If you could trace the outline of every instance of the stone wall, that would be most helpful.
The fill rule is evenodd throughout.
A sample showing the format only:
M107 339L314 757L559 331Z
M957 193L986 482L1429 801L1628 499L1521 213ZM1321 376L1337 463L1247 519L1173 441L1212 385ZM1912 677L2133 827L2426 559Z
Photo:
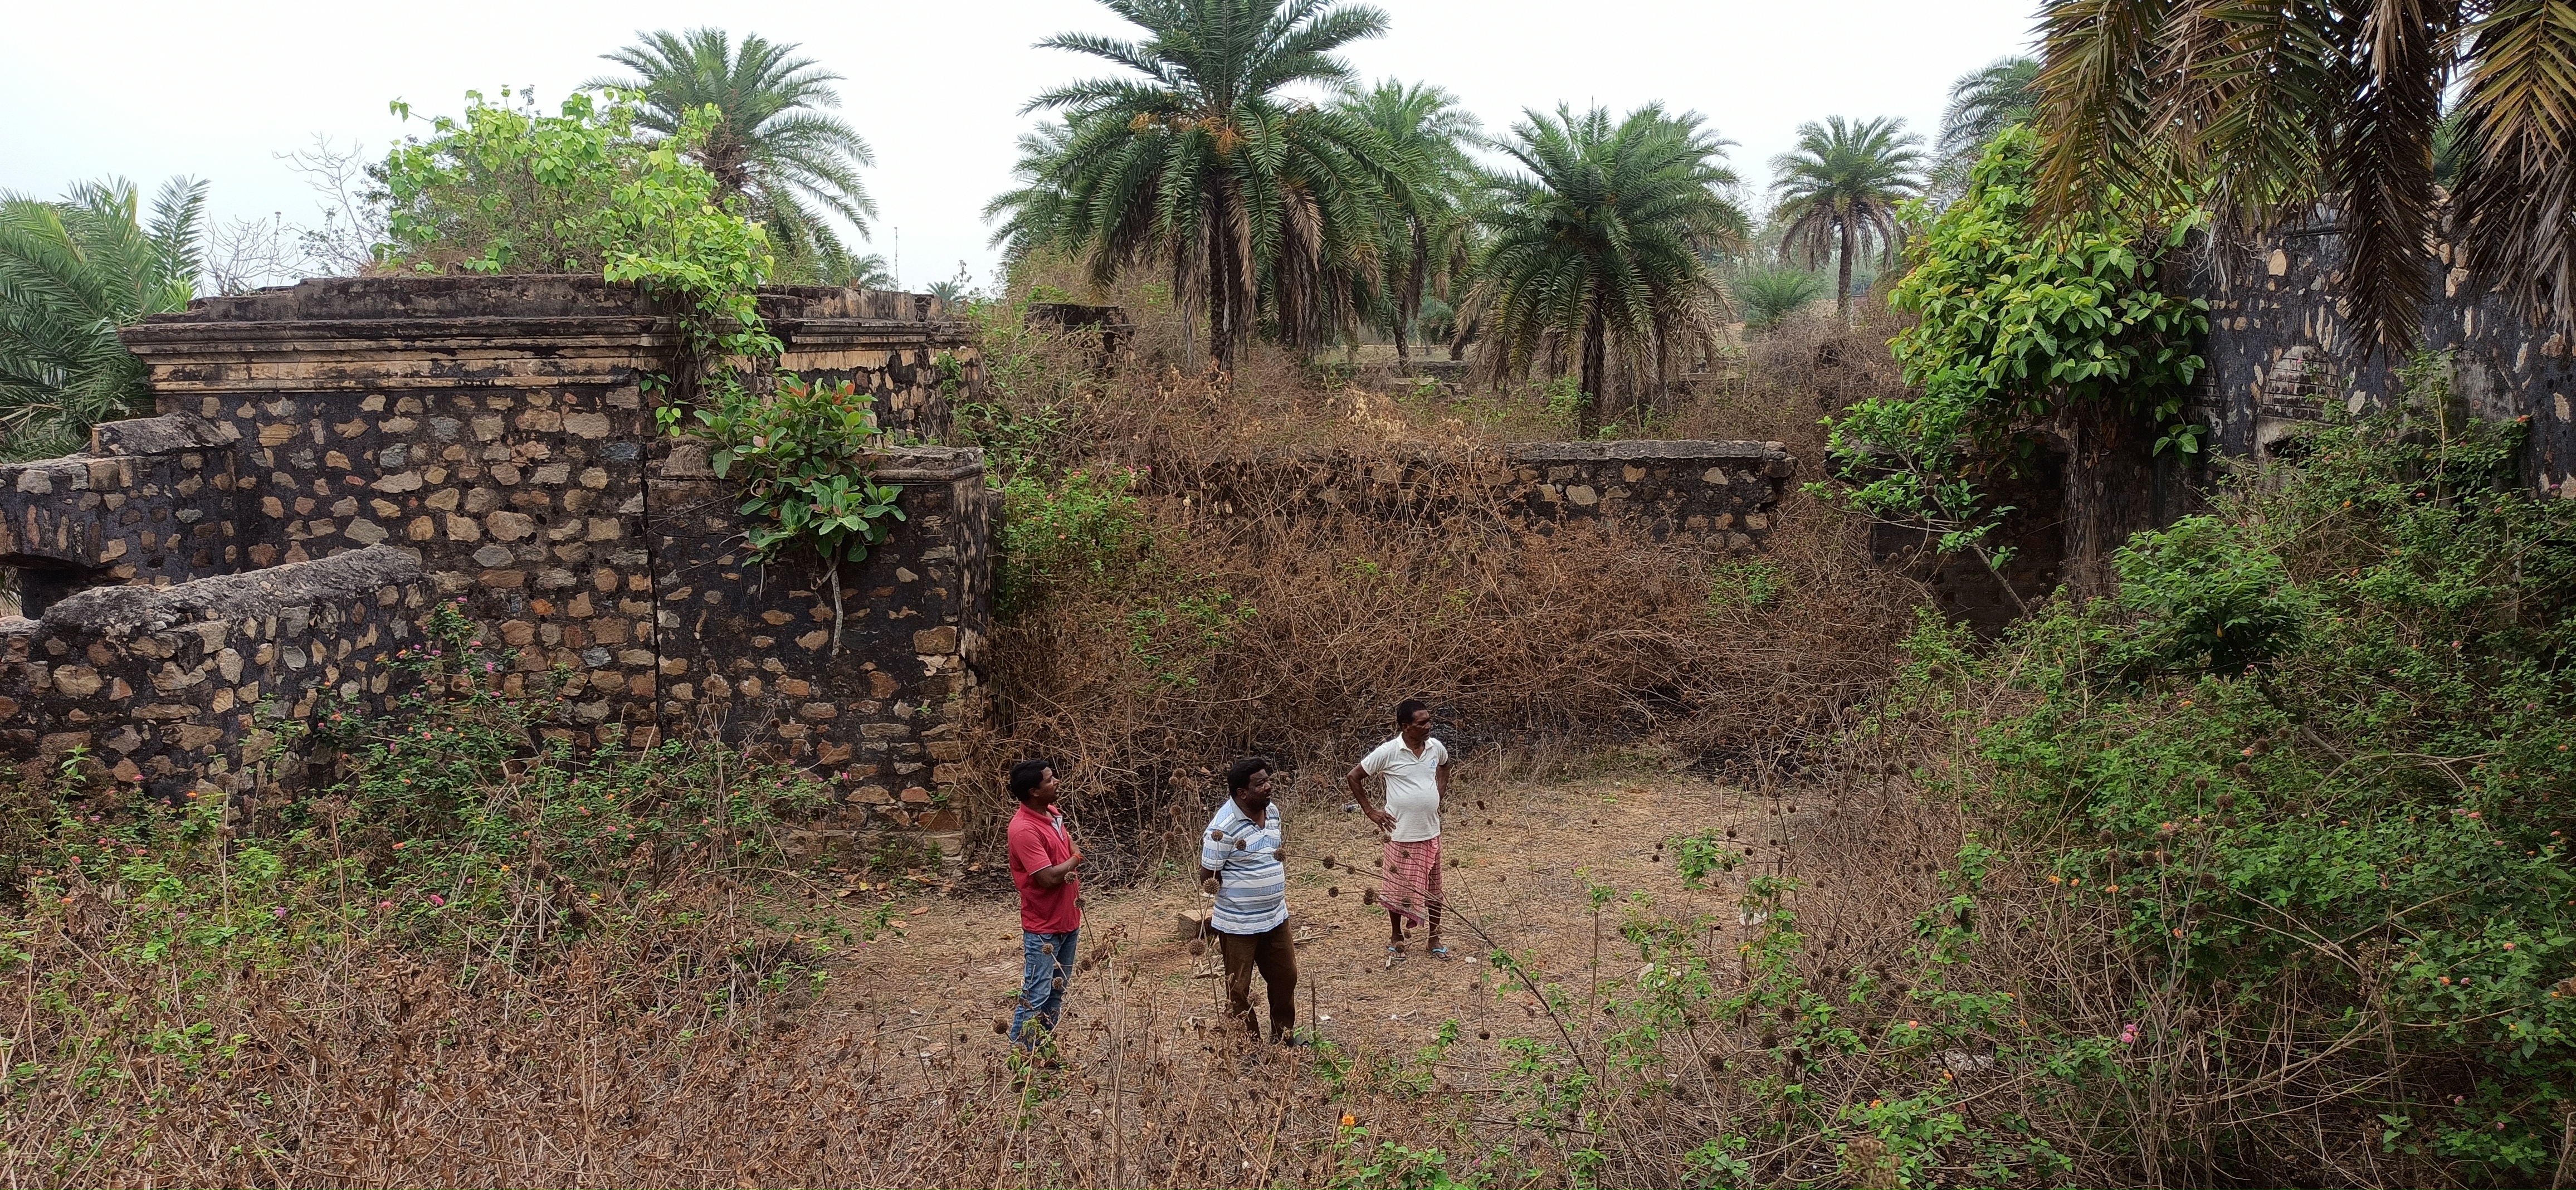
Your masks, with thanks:
M164 799L209 792L234 792L302 774L277 771L295 758L273 755L253 712L266 701L278 716L308 720L323 704L381 711L392 688L387 656L408 640L431 596L417 563L401 551L381 546L315 561L164 586L108 586L69 595L37 618L0 619L0 747L20 762L51 766L81 747L109 774Z
M2385 351L2370 353L2350 335L2343 292L2343 243L2332 224L2288 228L2223 258L2201 257L2182 270L2179 289L2210 302L2212 328L2204 352L2211 364L2198 400L2222 457L2261 457L2317 419L2330 402L2354 413L2391 393L2404 357ZM2446 245L2437 245L2424 264L2427 300L2417 342L2420 350L2450 353L2453 396L2471 413L2498 421L2529 417L2530 434L2521 466L2525 483L2576 499L2576 361L2565 333L2522 317L2498 294L2473 282Z
M1440 451L1409 448L1368 456L1340 450L1279 450L1248 459L1224 459L1183 470L1161 470L1148 477L1155 494L1183 498L1214 516L1358 517L1438 526L1461 516L1546 533L1564 524L1618 521L1639 528L1654 540L1739 552L1755 550L1770 527L1777 502L1796 474L1797 461L1777 442L1635 440L1631 441L1526 443L1499 450Z
M0 469L0 563L24 570L43 631L70 648L121 586L162 586L189 606L223 601L203 585L263 581L348 557L397 557L424 597L456 599L517 657L504 688L519 693L568 672L562 715L545 733L583 745L637 747L683 730L765 741L840 778L854 801L847 825L935 825L960 719L970 713L984 629L983 470L977 451L888 449L880 465L910 519L874 557L839 574L837 592L807 565L746 566L731 488L707 471L705 445L659 434L641 380L669 369L674 326L635 291L580 276L309 281L290 289L204 301L126 332L149 369L161 416L100 427L87 454ZM890 437L935 437L947 431L949 396L976 376L961 326L927 319L935 307L906 295L797 289L763 293L762 307L787 348L782 368L853 381L875 396ZM174 781L240 774L238 723L182 752L160 751ZM375 668L397 637L380 627L366 644L334 643L335 660ZM112 707L72 706L32 673L23 688L52 715L106 715ZM43 740L11 740L21 763L41 760ZM838 648L828 623L835 593L841 606Z

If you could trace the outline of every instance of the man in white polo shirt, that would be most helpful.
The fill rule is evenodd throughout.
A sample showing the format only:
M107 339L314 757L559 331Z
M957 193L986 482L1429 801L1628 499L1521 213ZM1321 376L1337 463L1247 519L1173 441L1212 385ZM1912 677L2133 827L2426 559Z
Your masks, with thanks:
M1449 777L1449 755L1441 742L1431 736L1432 714L1427 702L1409 698L1395 708L1394 719L1399 734L1378 747L1348 772L1346 780L1352 798L1385 835L1380 896L1390 916L1389 956L1402 955L1406 924L1427 925L1428 953L1441 960L1450 957L1441 939L1442 911L1440 813ZM1384 778L1383 808L1371 806L1365 792L1367 777Z
M1261 1032L1249 1000L1252 974L1257 968L1266 984L1273 1042L1294 1045L1296 956L1288 921L1280 813L1272 799L1271 763L1266 757L1248 756L1228 767L1229 798L1219 806L1201 837L1200 877L1203 889L1216 897L1207 926L1216 934L1223 962L1229 1015L1242 1023L1258 1041Z

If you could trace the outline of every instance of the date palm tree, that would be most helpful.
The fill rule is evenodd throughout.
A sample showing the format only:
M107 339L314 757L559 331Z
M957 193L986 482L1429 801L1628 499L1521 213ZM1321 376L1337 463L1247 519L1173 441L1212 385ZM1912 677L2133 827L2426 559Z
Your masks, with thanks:
M1017 186L991 199L982 210L986 223L998 223L989 240L990 246L1001 250L1005 261L1014 265L1052 244L1067 215L1061 208L1066 199L1062 164L1071 142L1071 129L1061 121L1043 120L1034 130L1021 134L1016 141L1018 155L1011 174Z
M2576 48L2562 0L2428 0L2406 4L2248 6L2212 0L2050 0L2042 5L2042 187L2050 212L2063 213L2123 199L2152 210L2186 204L2216 211L2223 232L2242 237L2329 206L2342 236L2353 331L2374 348L2400 350L2413 341L2430 274L2425 247L2439 221L2436 164L2456 169L2447 234L2468 269L2531 315L2576 325ZM2445 93L2456 96L2454 135L2440 134Z
M736 47L723 29L699 28L682 33L639 33L637 44L601 56L635 71L636 78L599 77L584 85L636 91L644 98L638 126L665 135L675 133L689 114L712 104L722 120L693 155L728 195L742 196L779 253L782 271L814 277L848 249L823 212L841 217L864 239L876 210L858 171L875 164L871 148L851 127L821 110L840 106L833 84L843 77L793 53L799 46L747 34Z
M1201 310L1217 363L1229 366L1249 347L1257 321L1266 319L1284 343L1312 349L1353 319L1353 296L1376 275L1378 216L1395 173L1387 152L1370 129L1337 109L1296 102L1282 92L1299 84L1340 85L1353 77L1335 50L1384 31L1387 17L1374 7L1309 0L1102 0L1105 6L1143 31L1142 41L1068 32L1038 43L1106 60L1128 73L1046 90L1023 109L1064 112L1066 140L1035 187L1050 187L1044 241L1086 258L1094 277L1105 284L1133 266L1166 268L1190 329L1183 348L1192 358Z
M1830 258L1837 261L1836 313L1848 318L1853 263L1861 253L1875 247L1884 266L1891 261L1903 235L1896 207L1924 191L1919 138L1906 133L1902 119L1883 117L1854 123L1837 116L1800 125L1798 147L1774 159L1775 220L1783 225L1782 254L1799 256L1811 270Z
M176 177L160 187L146 224L137 187L122 178L76 185L61 201L51 202L0 192L0 457L20 459L64 454L83 446L90 425L142 413L149 395L143 365L121 344L116 331L154 314L186 309L200 271L199 242L207 185Z
M1462 306L1462 319L1482 319L1489 377L1525 374L1545 349L1551 356L1570 343L1578 351L1580 426L1587 435L1598 425L1611 354L1661 368L1673 347L1713 349L1726 296L1706 261L1708 252L1741 244L1749 221L1726 193L1739 179L1724 163L1726 141L1705 128L1697 114L1671 115L1651 104L1615 122L1606 110L1529 112L1498 147L1520 168L1490 177L1479 213L1488 238L1476 264L1477 279Z
M1346 116L1375 132L1394 166L1397 186L1385 206L1379 253L1383 273L1376 286L1383 321L1392 336L1400 360L1409 360L1409 336L1421 314L1426 293L1447 297L1452 280L1461 276L1472 259L1474 223L1466 211L1477 174L1466 148L1480 141L1480 122L1447 90L1430 84L1406 84L1390 78L1369 89L1349 89L1337 103Z
M1942 192L1953 195L1965 189L1968 173L1989 142L2011 125L2029 122L2035 117L2041 97L2039 85L2040 61L2026 56L2011 56L1959 77L1953 84L1935 148L1939 158L1933 182Z

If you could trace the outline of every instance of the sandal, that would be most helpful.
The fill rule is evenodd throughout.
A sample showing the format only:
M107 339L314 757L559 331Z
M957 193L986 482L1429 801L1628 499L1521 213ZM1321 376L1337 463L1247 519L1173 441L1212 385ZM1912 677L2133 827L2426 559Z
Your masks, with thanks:
M1445 961L1451 957L1449 949L1445 944L1432 946L1427 953L1433 958Z

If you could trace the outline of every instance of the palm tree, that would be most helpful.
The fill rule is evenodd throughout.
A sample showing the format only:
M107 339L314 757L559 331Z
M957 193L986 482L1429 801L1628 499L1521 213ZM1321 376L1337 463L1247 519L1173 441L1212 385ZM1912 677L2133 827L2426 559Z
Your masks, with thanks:
M1822 295L1823 279L1811 271L1782 267L1745 269L1737 275L1732 288L1747 325L1754 329L1768 329L1777 325Z
M1903 120L1889 117L1850 123L1838 116L1800 125L1798 148L1774 159L1776 204L1773 218L1784 225L1782 255L1799 254L1810 269L1830 258L1838 260L1836 297L1838 315L1848 318L1853 261L1868 247L1877 247L1883 267L1892 260L1902 234L1897 217L1898 204L1923 192L1919 138L1905 133Z
M711 135L691 153L727 195L742 196L777 246L784 271L815 276L833 255L846 252L839 234L815 207L842 217L864 239L876 209L859 176L858 169L875 165L870 146L845 123L818 110L840 106L832 84L843 77L794 54L797 43L773 44L756 35L745 35L737 50L724 30L700 27L680 36L667 31L638 34L638 44L601 56L635 71L639 78L598 77L584 85L640 92L645 107L636 124L650 131L672 136L689 115L712 104L722 117Z
M1375 287L1400 360L1409 360L1409 338L1428 291L1446 297L1452 279L1462 275L1472 259L1474 222L1466 214L1466 199L1475 183L1476 170L1465 149L1481 140L1480 122L1445 89L1427 84L1408 85L1390 78L1367 90L1351 89L1337 103L1345 115L1375 132L1396 169L1399 188L1386 205L1379 252L1383 274Z
M21 459L63 454L81 447L92 424L140 413L149 394L143 365L121 344L116 331L150 315L186 309L200 269L198 244L207 184L174 177L156 195L148 226L142 221L138 188L123 179L77 185L58 203L0 192L0 436L0 456Z
M2429 274L2425 246L2437 227L2436 159L2457 169L2445 234L2473 275L2497 286L2525 313L2576 325L2576 160L2568 149L2576 107L2576 71L2568 68L2567 5L2546 0L2431 0L2409 5L2242 5L2214 0L2050 0L2042 6L2042 190L2052 214L2130 199L2152 212L2179 204L2215 210L2223 232L2242 237L2329 204L2345 250L2345 285L2358 338L2376 348L2401 350L2414 339ZM2437 141L2445 93L2456 95L2456 144Z
M1954 195L1965 187L1967 175L1989 141L2012 125L2032 121L2040 101L2038 59L2011 55L1960 77L1952 86L1936 148L1940 160L1934 179L1943 191Z
M1717 319L1727 300L1703 254L1741 242L1748 228L1745 213L1725 194L1738 177L1723 164L1727 141L1704 129L1697 114L1672 115L1650 104L1616 123L1599 107L1580 115L1562 106L1553 117L1531 110L1499 147L1521 170L1491 177L1480 213L1489 238L1477 262L1477 280L1462 306L1462 320L1482 319L1489 376L1525 374L1544 346L1552 357L1570 342L1579 349L1580 419L1585 434L1596 428L1612 351L1635 363L1651 353L1659 376L1673 347L1715 349Z
M1137 75L1096 79L1044 91L1023 109L1066 112L1067 140L1044 183L1060 191L1045 241L1086 257L1095 279L1105 284L1129 266L1151 263L1168 269L1185 317L1184 353L1195 359L1194 328L1203 307L1215 359L1228 367L1250 346L1256 320L1266 316L1283 342L1311 349L1352 321L1355 294L1375 275L1377 213L1393 180L1393 164L1370 130L1336 109L1299 104L1280 93L1297 84L1346 84L1353 72L1332 51L1385 30L1386 16L1373 7L1308 0L1103 0L1103 4L1147 33L1141 42L1068 32L1038 43L1107 60Z
M1019 155L1011 174L1020 185L993 198L982 210L986 223L1000 222L988 241L991 246L1002 250L1005 262L1014 266L1050 244L1067 214L1060 208L1066 197L1062 166L1072 138L1070 127L1060 121L1046 120L1016 140Z

